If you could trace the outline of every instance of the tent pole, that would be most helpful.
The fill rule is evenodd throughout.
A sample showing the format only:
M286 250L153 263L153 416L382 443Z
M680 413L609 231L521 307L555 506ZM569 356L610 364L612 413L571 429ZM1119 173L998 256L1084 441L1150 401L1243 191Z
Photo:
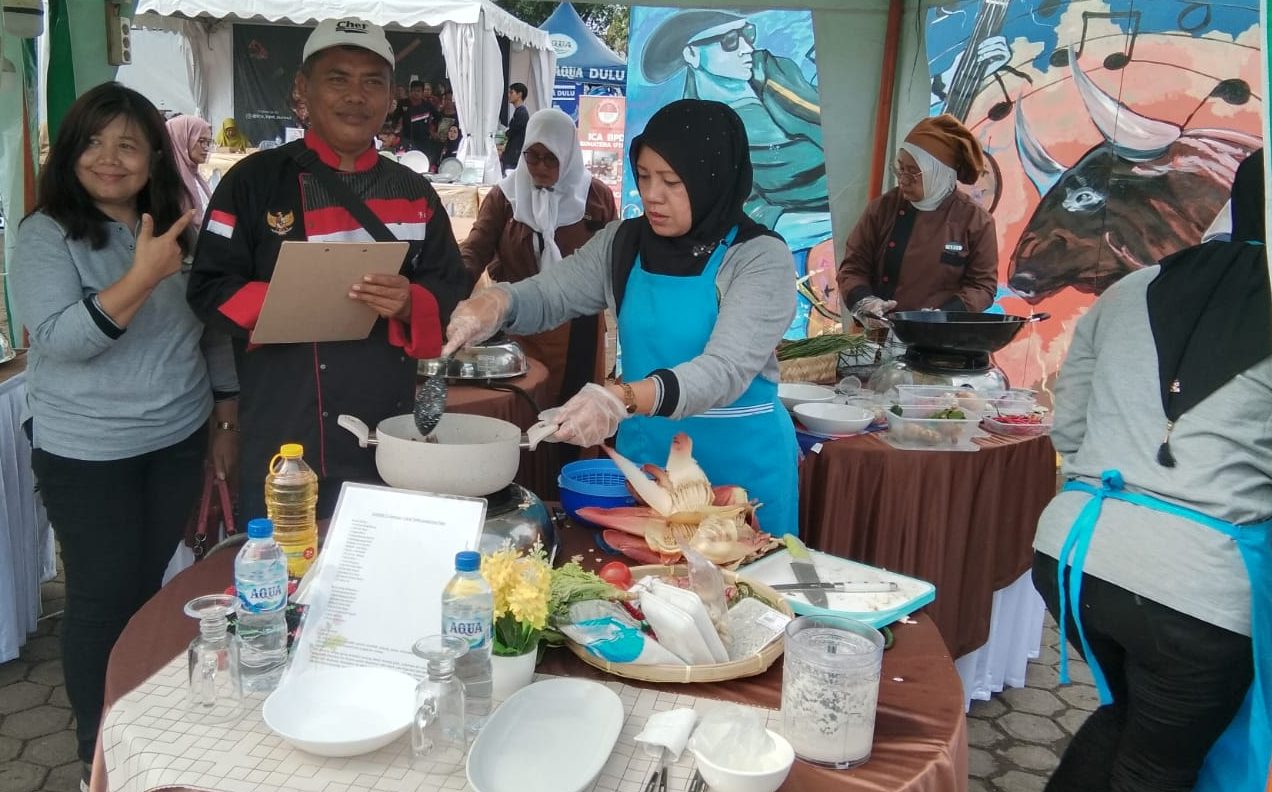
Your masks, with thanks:
M900 39L900 31L903 12L903 0L890 0L882 65L879 87L879 98L876 112L869 191L870 200L882 194L883 177L886 166L887 146L895 92L895 79Z

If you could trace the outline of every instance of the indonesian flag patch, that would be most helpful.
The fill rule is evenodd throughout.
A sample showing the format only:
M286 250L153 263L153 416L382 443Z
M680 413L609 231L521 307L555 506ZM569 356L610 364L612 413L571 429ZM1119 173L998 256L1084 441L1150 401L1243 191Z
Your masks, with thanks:
M208 232L221 236L227 239L231 238L236 224L236 220L235 216L227 212L217 210L213 210L210 214L205 227Z

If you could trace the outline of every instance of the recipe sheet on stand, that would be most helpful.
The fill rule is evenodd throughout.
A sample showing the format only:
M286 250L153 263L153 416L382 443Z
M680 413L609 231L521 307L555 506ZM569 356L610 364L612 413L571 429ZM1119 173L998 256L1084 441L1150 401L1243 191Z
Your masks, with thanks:
M409 491L369 485L345 483L321 553L301 629L287 676L322 667L375 666L402 671L416 678L425 677L425 663L410 651L417 639L441 632L441 594L454 571L454 558L458 551L477 549L485 514L486 500Z

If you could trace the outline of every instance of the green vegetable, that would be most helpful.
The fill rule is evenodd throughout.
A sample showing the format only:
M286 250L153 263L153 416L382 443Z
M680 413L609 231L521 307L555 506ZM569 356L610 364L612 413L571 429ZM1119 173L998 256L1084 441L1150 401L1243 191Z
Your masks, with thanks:
M952 407L943 409L930 416L933 419L956 420L967 420L964 411L958 408Z
M780 342L776 350L777 358L784 361L845 352L857 353L864 349L866 342L865 335L835 334L831 333L798 340Z
M903 416L903 411L902 407L898 404L893 404L888 410L893 414L899 416Z
M550 586L549 612L552 617L564 616L569 605L577 602L589 600L604 600L615 601L633 599L632 595L610 584L594 573L583 569L577 556L564 565L553 570Z

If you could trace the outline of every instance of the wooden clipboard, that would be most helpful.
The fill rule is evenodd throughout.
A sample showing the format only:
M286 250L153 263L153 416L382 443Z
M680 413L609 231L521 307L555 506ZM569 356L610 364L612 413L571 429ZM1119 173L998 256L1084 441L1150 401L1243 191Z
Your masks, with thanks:
M350 288L368 274L396 274L400 272L409 246L407 242L309 242L283 241L260 314L250 338L252 344L264 344L359 340L368 336L378 316L370 307L348 297Z

